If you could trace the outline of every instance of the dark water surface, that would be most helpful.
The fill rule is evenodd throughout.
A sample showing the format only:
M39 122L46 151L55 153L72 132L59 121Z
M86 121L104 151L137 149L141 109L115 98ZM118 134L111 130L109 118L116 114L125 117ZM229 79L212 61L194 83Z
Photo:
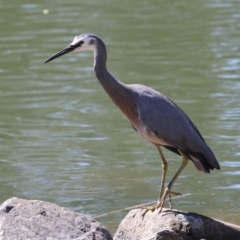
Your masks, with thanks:
M192 211L239 224L240 220L240 81L240 22L239 1L193 1L189 0L177 1L108 1L84 0L80 2L76 0L62 1L11 1L2 0L0 6L0 161L1 168L0 183L0 202L14 196L22 198L50 201L86 214L96 215L134 205L157 200L161 174L160 161L156 149L139 137L122 114L114 105L98 83L92 70L93 57L91 52L67 55L49 64L42 64L47 58L70 43L74 36L86 32L91 32L100 36L108 46L108 68L117 78L126 83L141 83L152 87L174 100L194 121L219 160L221 167L221 172L216 170L207 175L198 172L190 162L177 182L173 190L192 195L173 201L173 207L186 211ZM164 152L169 162L168 182L181 163L181 158L165 150ZM124 216L124 212L98 219L113 231ZM48 15L43 13L43 9L49 9Z

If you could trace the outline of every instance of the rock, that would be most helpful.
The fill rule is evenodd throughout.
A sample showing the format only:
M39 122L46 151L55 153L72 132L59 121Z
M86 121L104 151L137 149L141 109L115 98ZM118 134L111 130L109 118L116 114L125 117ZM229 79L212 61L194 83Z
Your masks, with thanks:
M139 209L135 209L130 211L127 215L122 221L116 233L115 232L114 240L231 240L240 240L240 232L225 225L217 221L202 215L194 213L188 213L176 210L172 210L164 209L159 215L158 211L148 212L143 218L142 216L143 210Z
M11 198L3 203L0 207L0 240L67 240L113 240L110 234L103 225L92 218L92 217L84 215L56 205L52 203L45 202L37 200L27 200L15 198Z

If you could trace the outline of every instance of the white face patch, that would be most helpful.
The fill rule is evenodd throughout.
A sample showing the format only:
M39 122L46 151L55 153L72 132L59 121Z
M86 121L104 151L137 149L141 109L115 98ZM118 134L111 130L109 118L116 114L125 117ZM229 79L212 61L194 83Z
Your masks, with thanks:
M95 45L96 40L95 38L89 35L85 34L83 35L77 36L75 37L70 45L78 45L79 43L79 47L75 48L73 52L77 52L82 51L91 50L95 52L96 48L96 43ZM81 45L80 42L83 42Z
M78 41L79 43L79 36L75 36L71 44L69 45L75 45Z

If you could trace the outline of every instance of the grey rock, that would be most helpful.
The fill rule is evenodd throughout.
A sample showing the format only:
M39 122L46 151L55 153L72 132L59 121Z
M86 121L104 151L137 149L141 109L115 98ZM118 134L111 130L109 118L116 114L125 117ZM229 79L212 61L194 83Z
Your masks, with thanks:
M143 218L142 216L143 210L139 209L135 209L130 211L127 215L122 221L118 228L116 234L115 232L114 240L205 240L240 240L240 232L225 225L217 221L202 215L194 213L188 213L176 210L171 210L165 209L159 214L157 210L153 212L149 211Z
M113 240L110 234L104 226L89 216L84 215L56 205L52 203L35 200L27 200L15 198L11 198L3 203L0 207L0 240Z

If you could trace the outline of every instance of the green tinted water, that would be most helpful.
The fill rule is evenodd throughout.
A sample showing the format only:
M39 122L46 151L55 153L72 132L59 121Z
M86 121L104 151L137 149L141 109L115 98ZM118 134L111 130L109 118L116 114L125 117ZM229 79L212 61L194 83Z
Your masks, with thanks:
M190 162L175 185L175 190L192 195L173 201L173 207L186 211L192 211L239 224L240 194L240 73L239 42L240 34L239 25L240 15L237 1L228 1L222 4L217 1L192 1L188 0L163 2L155 1L98 1L94 0L82 1L31 1L31 4L23 0L4 1L0 4L0 162L1 166L0 187L0 202L14 196L21 198L47 200L86 214L96 215L129 206L157 200L161 174L160 161L156 149L138 136L121 113L110 100L97 81L92 70L93 58L92 53L71 54L46 65L42 64L47 58L70 43L74 36L86 32L91 32L100 36L108 46L108 69L119 79L126 83L141 83L152 87L168 96L184 109L196 124L219 160L222 169L207 175L198 172ZM180 163L180 158L168 151L164 151L169 163L168 181L174 174ZM126 213L120 213L100 219L107 227L114 229ZM48 9L50 14L43 14L43 9Z

